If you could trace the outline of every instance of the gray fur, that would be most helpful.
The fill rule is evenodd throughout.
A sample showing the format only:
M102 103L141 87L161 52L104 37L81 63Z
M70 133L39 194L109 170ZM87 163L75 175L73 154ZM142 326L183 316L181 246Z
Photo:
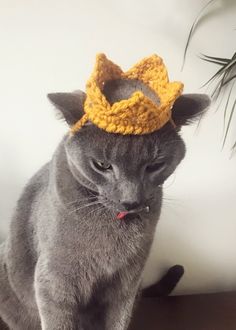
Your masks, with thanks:
M160 102L160 100L156 93L148 86L146 85L142 82L136 79L115 79L117 80L108 81L104 86L104 87L103 91L106 96L106 97L110 104L112 104L115 102L130 98L134 92L139 91L140 91L151 100L154 104L158 105Z
M74 136L66 135L61 142L51 160L30 180L18 202L11 224L9 238L0 246L0 316L12 330L92 330L123 330L127 329L140 285L142 272L150 250L156 225L160 214L162 199L162 184L184 157L185 151L184 142L169 123L157 132L141 136L124 136L117 134L109 134L92 125L85 126ZM59 93L48 96L62 113L66 121L71 125L81 117L84 94ZM150 207L150 213L141 212L120 220L116 218L117 212L125 210L127 204ZM114 169L101 173L95 166L92 160L111 163ZM159 162L165 164L154 172L146 168ZM109 88L108 100L114 91ZM181 108L175 110L181 118Z

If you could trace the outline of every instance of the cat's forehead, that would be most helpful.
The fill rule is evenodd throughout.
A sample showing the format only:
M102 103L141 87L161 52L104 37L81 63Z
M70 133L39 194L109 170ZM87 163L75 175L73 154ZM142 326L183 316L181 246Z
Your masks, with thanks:
M100 129L93 125L89 125L83 128L77 138L78 143L82 146L84 152L90 154L95 154L106 159L119 161L123 159L133 161L133 160L141 162L143 161L152 159L160 156L166 146L163 144L166 144L166 140L160 132L155 132L150 134L138 135L124 135L112 133L108 133Z
M151 139L146 136L124 136L116 134L115 133L112 137L108 138L108 142L104 144L103 152L104 156L108 159L119 161L119 160L123 160L131 163L135 161L136 162L140 162L148 160L157 156L158 152L158 144L155 139Z

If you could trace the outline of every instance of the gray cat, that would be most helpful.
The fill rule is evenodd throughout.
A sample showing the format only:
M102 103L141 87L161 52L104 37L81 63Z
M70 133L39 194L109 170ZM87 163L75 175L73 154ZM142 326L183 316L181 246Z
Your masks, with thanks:
M179 97L173 106L172 115L176 128L170 123L154 133L139 136L108 133L89 123L74 135L67 134L60 143L51 161L41 168L29 182L19 200L11 224L9 236L0 247L0 316L10 329L18 330L124 330L128 327L135 301L138 296L143 269L149 253L162 204L162 184L173 172L185 155L185 146L179 134L180 128L199 117L208 106L210 102L206 95L189 94ZM84 92L49 94L49 98L70 126L77 122L83 114ZM129 97L134 90L141 90L152 99L151 91L140 83L113 81L104 86L104 93L110 103ZM128 213L121 219L117 219L117 214L124 211Z

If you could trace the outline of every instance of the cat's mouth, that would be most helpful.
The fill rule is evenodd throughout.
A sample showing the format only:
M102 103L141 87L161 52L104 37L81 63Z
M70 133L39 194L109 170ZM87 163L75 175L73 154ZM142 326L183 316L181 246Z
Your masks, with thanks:
M132 210L128 211L124 211L118 212L117 217L117 219L122 219L128 216L132 218L136 215L142 212L149 213L150 209L150 207L148 206L144 206L146 207L139 208Z

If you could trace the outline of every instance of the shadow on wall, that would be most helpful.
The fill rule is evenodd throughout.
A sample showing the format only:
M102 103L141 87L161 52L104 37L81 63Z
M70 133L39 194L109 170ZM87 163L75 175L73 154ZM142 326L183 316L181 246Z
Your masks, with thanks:
M144 277L142 287L147 287L155 282L162 277L166 270L176 264L184 266L185 272L178 285L174 291L174 295L187 294L208 293L230 291L235 288L236 290L236 283L235 279L227 278L227 272L226 274L222 268L222 272L219 272L219 261L217 258L213 259L211 255L203 251L199 245L199 249L184 238L184 235L180 236L170 227L166 228L157 228L157 232L155 237L150 255L145 268Z

